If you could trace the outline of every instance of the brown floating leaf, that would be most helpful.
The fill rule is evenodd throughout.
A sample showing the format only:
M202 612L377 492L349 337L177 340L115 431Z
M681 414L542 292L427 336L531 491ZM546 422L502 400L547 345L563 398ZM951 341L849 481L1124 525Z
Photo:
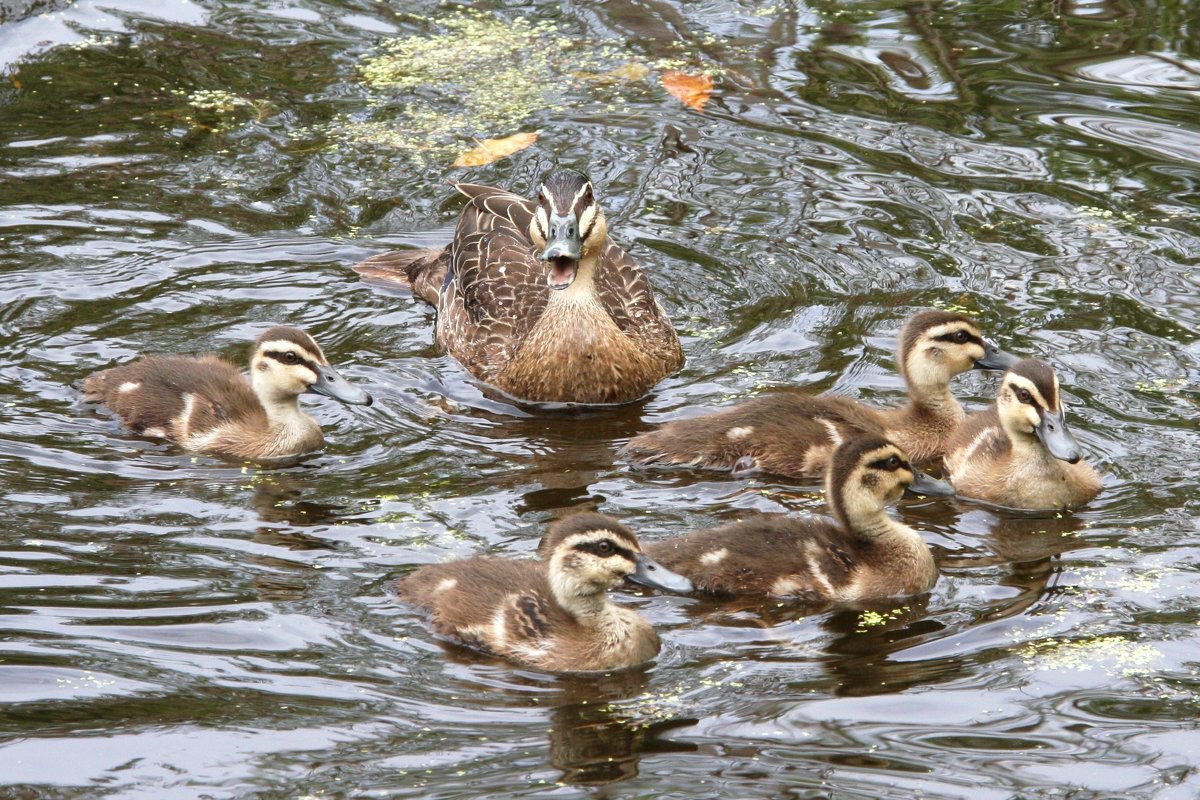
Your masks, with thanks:
M709 99L713 88L713 83L710 76L703 74L695 75L674 71L662 74L661 83L670 94L689 107L701 112Z
M478 146L462 154L453 162L453 166L460 167L482 166L515 153L528 147L536 141L538 136L537 132L526 132L495 139L487 139L478 142Z

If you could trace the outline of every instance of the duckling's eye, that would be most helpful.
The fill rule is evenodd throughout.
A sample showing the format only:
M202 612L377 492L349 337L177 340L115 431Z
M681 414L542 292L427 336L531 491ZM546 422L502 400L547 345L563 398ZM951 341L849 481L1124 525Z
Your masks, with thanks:
M959 330L953 334L953 341L956 343L961 344L965 343L969 340L969 336L967 332Z
M893 454L887 461L887 465L888 469L893 470L899 469L901 465L901 461L899 457Z
M602 540L596 544L596 550L599 555L604 556L610 555L613 551L613 546L611 542L606 540Z
M298 363L299 359L298 355L294 352L289 351L284 353L283 360L288 364L293 364Z
M1016 393L1018 400L1022 403L1028 404L1032 402L1032 397L1029 391L1023 388L1019 388Z

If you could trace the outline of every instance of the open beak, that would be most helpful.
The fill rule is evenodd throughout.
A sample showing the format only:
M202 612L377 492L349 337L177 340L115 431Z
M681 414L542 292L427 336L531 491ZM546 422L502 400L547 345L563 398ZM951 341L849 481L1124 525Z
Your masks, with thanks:
M628 576L628 580L646 587L677 593L691 593L694 589L693 583L687 578L670 571L643 553L639 553L636 557L636 570Z
M1036 435L1055 458L1074 464L1080 461L1083 455L1082 450L1077 441L1067 428L1062 410L1056 413L1042 411L1041 420L1034 430Z
M973 369L998 370L1005 370L1017 363L1021 359L1002 350L987 340L984 340L985 355L974 363Z
M946 481L935 478L914 467L912 469L914 480L906 488L906 492L919 495L938 496L953 496L955 491L952 485Z
M362 389L350 383L337 372L332 366L326 365L317 366L318 380L310 386L307 391L313 393L321 394L347 404L370 406L374 399Z
M540 257L551 264L547 280L550 289L561 290L570 286L575 278L582 250L582 243L577 220L574 214L569 213L565 215L551 214L549 220L549 235L546 247Z

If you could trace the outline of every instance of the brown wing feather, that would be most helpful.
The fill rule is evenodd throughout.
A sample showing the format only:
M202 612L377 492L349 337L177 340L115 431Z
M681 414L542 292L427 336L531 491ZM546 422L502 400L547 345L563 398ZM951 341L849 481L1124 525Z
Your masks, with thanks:
M392 288L411 288L414 294L429 303L436 305L438 296L444 282L450 259L450 248L439 248L389 251L371 256L353 267L354 271L360 274L365 282Z
M703 592L728 595L751 594L786 596L817 602L828 600L852 580L859 560L856 554L865 544L824 519L764 515L642 546L646 553L666 567L689 578Z
M457 639L473 647L502 655L511 653L514 648L539 648L551 630L574 630L578 623L550 600L550 588L542 565L537 561L480 557L469 559L424 567L396 582L395 587L400 599L429 612L433 626L438 633ZM498 641L494 635L494 614L503 608L506 640Z
M670 373L683 367L684 357L680 343L672 325L655 299L647 276L625 250L609 239L601 258L596 280L597 293L603 305L620 329L628 335L644 343L653 357L666 365Z
M546 309L545 265L537 258L536 250L527 233L534 207L530 201L502 190L460 183L456 187L470 199L460 218L450 260L451 278L439 301L438 342L485 381L494 380L496 373L506 365Z
M832 428L841 439L866 433L882 435L883 431L875 411L851 399L833 396L812 396L791 392L779 392L759 397L714 413L670 422L658 429L634 437L624 449L625 456L636 463L689 466L720 470L755 470L797 478L821 478L831 452L836 445Z
M248 420L264 416L261 405L247 382L234 366L217 358L147 357L135 362L96 373L85 379L83 386L85 400L103 404L115 412L127 426L139 433L148 428L159 428L169 432L173 422L185 408L185 395L194 395L190 433L201 433L223 423Z

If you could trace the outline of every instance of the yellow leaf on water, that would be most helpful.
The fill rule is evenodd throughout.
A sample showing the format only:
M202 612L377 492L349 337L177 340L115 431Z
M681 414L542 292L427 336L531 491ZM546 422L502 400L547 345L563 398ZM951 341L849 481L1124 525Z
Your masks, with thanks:
M453 166L460 167L482 166L520 151L532 145L538 138L537 132L526 132L495 139L487 139L478 142L478 146L462 154L453 162Z
M709 99L713 88L712 78L704 74L696 75L674 71L663 73L661 80L663 87L678 100L694 110L701 111Z

